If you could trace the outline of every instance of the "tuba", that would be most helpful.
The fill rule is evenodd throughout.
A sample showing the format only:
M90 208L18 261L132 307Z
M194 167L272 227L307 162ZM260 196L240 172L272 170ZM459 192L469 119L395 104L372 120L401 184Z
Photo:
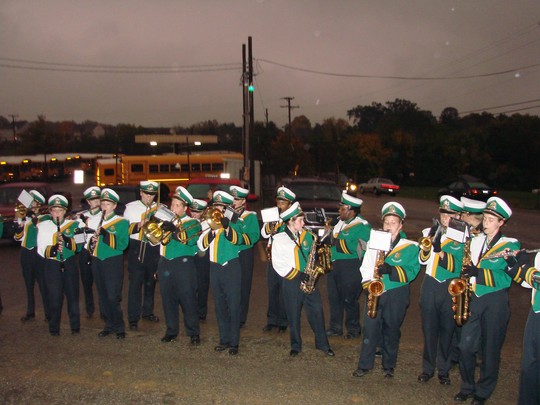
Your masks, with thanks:
M380 277L378 271L378 267L384 264L385 256L385 251L379 249L377 256L372 280L369 284L367 288L368 292L368 299L367 303L368 311L368 315L371 319L376 318L378 309L378 301L380 296L384 291L385 286Z
M469 306L471 295L471 286L469 278L464 277L462 272L461 277L451 280L448 286L448 291L452 298L452 308L454 312L454 318L457 326L463 326L467 321L470 315ZM471 252L470 248L472 237L468 237L465 242L462 263L462 268L471 265L472 262L471 257Z
M302 281L300 284L300 290L306 294L312 294L315 290L315 285L321 275L325 274L325 270L318 262L316 257L317 251L317 245L318 239L316 235L312 232L306 229L307 232L311 234L313 238L313 242L308 257L307 264L303 272L308 275L307 281Z

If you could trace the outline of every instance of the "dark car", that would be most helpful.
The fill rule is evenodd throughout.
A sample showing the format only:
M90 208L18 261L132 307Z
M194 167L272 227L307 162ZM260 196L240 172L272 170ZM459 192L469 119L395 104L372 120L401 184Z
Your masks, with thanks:
M212 190L212 192L218 190L226 191L228 194L230 191L230 186L235 185L241 187L245 187L241 181L237 179L231 179L215 177L202 177L198 178L191 178L186 188L194 198L209 201L210 197L209 191ZM248 196L247 201L256 201L258 198L256 194L250 193Z
M497 195L497 190L489 186L481 180L475 177L467 175L459 176L459 177L447 186L438 190L438 198L443 195L451 195L458 199L462 196L477 200L485 201L491 197Z
M306 227L312 230L321 236L324 231L325 220L331 219L331 224L335 224L339 215L338 210L339 203L341 202L341 190L335 182L316 177L295 177L288 179L283 179L282 184L296 194L296 198L305 214Z
M15 208L19 196L23 190L29 191L34 189L44 196L46 201L54 194L62 194L68 199L68 210L70 210L72 206L72 199L71 192L59 191L53 190L51 183L41 182L14 182L0 185L0 213L4 220L4 238L12 238L15 230L13 223ZM47 208L47 204L42 205L42 211L45 212Z

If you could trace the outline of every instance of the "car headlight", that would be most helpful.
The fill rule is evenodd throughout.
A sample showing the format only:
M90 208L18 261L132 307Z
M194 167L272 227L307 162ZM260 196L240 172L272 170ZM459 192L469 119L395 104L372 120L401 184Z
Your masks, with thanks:
M356 191L357 189L357 185L355 184L349 184L348 187L349 190L352 191Z

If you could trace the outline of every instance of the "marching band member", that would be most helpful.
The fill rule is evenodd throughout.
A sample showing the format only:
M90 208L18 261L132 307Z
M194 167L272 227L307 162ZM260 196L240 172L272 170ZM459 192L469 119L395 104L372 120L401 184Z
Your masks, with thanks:
M253 271L253 246L257 243L260 238L259 224L256 212L245 210L246 200L249 190L235 185L230 186L230 194L235 198L231 206L239 215L239 222L242 229L244 240L244 244L239 246L239 258L241 269L241 316L240 321L242 326L246 323L249 306L249 302L252 283Z
M476 200L471 199L466 197L461 197L460 200L463 205L463 211L461 214L461 219L468 224L471 228L474 234L478 234L482 231L483 213L486 203L482 201Z
M210 264L207 252L198 250L194 259L197 270L197 304L199 320L201 321L205 321L207 316L208 302L208 295L210 283ZM192 218L200 222L202 221L202 214L207 206L207 202L203 200L194 198L189 209Z
M286 330L287 326L287 318L283 299L282 282L281 278L274 268L269 256L266 269L268 297L267 324L263 327L263 331L267 332L278 327L278 331L282 332ZM295 193L282 185L277 190L275 201L277 207L280 213L290 208L296 197ZM271 251L274 236L286 228L281 220L276 223L268 223L264 224L261 230L261 235L264 239L268 239L267 250Z
M44 277L44 263L43 258L37 253L37 228L36 226L40 219L39 214L41 205L46 203L45 197L36 190L30 190L29 194L33 196L32 206L27 210L25 218L16 218L17 228L15 232L14 239L21 242L20 261L27 294L27 305L26 314L21 319L22 323L35 318L35 302L34 289L36 281L38 285L42 299L44 311L45 319L48 320L50 316L48 309L48 305Z
M420 269L420 264L418 260L418 247L417 243L404 238L401 234L406 213L404 207L396 202L388 202L382 208L383 230L391 233L391 250L385 254L384 262L377 267L377 273L384 286L384 290L378 299L378 309L375 318L368 317L368 309L366 304L364 320L363 338L357 370L353 371L353 376L361 378L373 369L377 344L382 340L382 356L383 376L392 379L397 360L399 344L401 334L400 329L406 314L409 303L409 285L416 277ZM379 251L372 248L369 241L366 253L360 269L365 290L374 278L376 265Z
M289 327L291 351L290 356L295 357L302 351L301 324L301 309L305 305L309 323L315 335L315 347L329 356L335 356L330 346L325 331L324 313L320 293L316 288L312 294L307 294L300 289L301 281L310 278L305 271L308 264L308 259L314 243L313 235L304 229L304 215L297 201L286 210L281 213L280 217L285 225L284 231L275 234L272 246L272 261L274 270L282 277L284 301Z
M511 256L505 256L508 266L506 270L509 275L517 283L526 288L532 288L531 307L528 316L524 332L523 341L523 350L520 375L518 405L536 405L540 404L540 387L538 380L540 373L540 341L538 338L540 335L540 299L536 296L539 294L540 284L537 280L540 275L540 253L536 254L533 265L529 262L529 255L524 251L519 251L515 257Z
M153 314L155 286L156 281L154 275L156 271L160 255L159 250L159 245L153 245L147 241L143 231L143 227L159 208L154 200L159 188L159 183L151 181L140 181L140 200L127 203L123 217L129 221L130 225L129 231L130 235L130 241L128 255L128 272L129 276L128 299L128 319L130 330L138 330L138 322L142 314L142 319L158 323L159 318Z
M59 336L63 298L65 294L67 301L67 307L72 335L80 333L79 286L79 275L75 255L82 246L77 244L74 239L75 232L78 228L78 222L73 220L67 220L65 216L68 206L68 201L63 195L55 194L49 198L48 203L50 216L37 223L37 243L38 253L45 259L44 272L44 278L47 292L49 315L49 331L52 336Z
M486 256L506 249L515 250L520 249L520 244L516 239L505 237L502 233L502 228L511 216L512 211L505 201L498 197L491 197L487 201L484 211L483 224L484 233L472 239L471 244L471 252L472 264L463 268L463 275L470 278L473 291L469 307L471 314L467 322L463 325L459 344L460 358L461 390L454 397L455 402L462 402L473 396L473 404L483 404L489 398L496 386L500 362L500 353L504 341L510 313L508 299L508 289L511 283L511 279L505 271L507 265L504 258L485 259ZM475 382L475 371L478 353L480 357L480 379Z
M452 366L451 357L453 339L456 327L452 305L452 298L448 291L450 280L460 276L461 272L464 245L447 237L446 232L451 218L459 218L464 206L458 199L448 195L442 195L439 201L439 220L435 225L422 231L423 236L429 240L431 246L424 246L420 244L419 260L421 265L425 265L426 271L420 292L420 304L424 342L422 367L423 371L418 377L418 381L424 383L430 380L434 375L435 369L438 368L438 379L440 384L447 385L451 383L449 372Z
M98 333L98 337L105 337L115 332L117 339L124 339L126 335L121 304L124 274L123 257L123 252L129 245L129 221L114 213L120 198L114 190L105 187L100 194L100 201L101 215L88 218L88 227L95 230L88 247L92 268L100 303L100 308L105 324L103 330Z
M88 251L88 241L86 242L78 256L78 262L85 300L85 307L87 318L92 318L95 308L93 293L93 282L94 284L90 255ZM88 223L91 218L98 218L98 223L102 213L100 207L100 203L101 189L95 185L86 189L83 193L89 208L77 214L78 219L84 224L84 227L88 227Z
M238 255L238 246L244 243L243 234L239 223L230 222L228 217L221 215L220 221L216 222L215 218L210 218L210 228L203 232L196 243L201 251L208 250L210 262L210 282L215 302L215 309L220 339L218 345L213 349L219 353L227 349L230 355L237 355L240 335L240 300L241 270ZM218 190L213 193L213 204L212 208L224 212L226 207L233 203L233 198L228 192ZM220 218L216 210L215 217Z
M164 232L160 247L161 255L157 270L165 320L167 328L166 333L160 341L169 342L175 340L179 333L179 305L181 305L186 333L190 338L191 344L196 345L200 344L200 333L197 303L197 271L194 259L197 252L197 240L201 227L198 221L188 216L186 212L193 199L192 195L183 187L179 186L172 197L170 209L176 215L172 222L166 221L162 227Z
M369 238L371 227L367 221L361 217L360 212L363 200L349 195L343 190L339 210L339 222L333 227L332 236L331 258L333 269L327 276L327 285L330 310L330 326L326 333L330 336L341 336L343 332L343 319L345 314L346 339L352 339L358 337L361 333L359 300L362 290L362 283L361 274L358 270ZM362 256L359 257L359 244Z

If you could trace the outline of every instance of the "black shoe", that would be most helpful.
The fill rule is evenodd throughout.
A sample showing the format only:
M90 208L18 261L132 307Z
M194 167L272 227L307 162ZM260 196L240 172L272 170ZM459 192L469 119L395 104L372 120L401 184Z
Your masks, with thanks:
M161 342L167 343L170 342L175 341L177 335L165 335L162 339L161 337Z
M360 368L356 370L351 374L355 377L362 377L369 373L371 371L367 369L360 369Z
M26 314L26 315L20 318L21 322L26 322L30 320L34 320L35 318L35 314Z
M102 331L98 333L98 337L105 337L111 334L111 332L106 330L102 330Z
M328 356L333 357L335 356L335 354L331 348L329 348L327 349L322 351Z
M129 329L132 331L137 331L138 329L138 327L137 322L130 322L129 325Z
M329 336L341 336L344 334L341 332L337 331L333 329L329 329L326 331L326 335Z
M424 372L418 376L418 382L425 383L429 381L434 375L435 374L429 374Z
M268 324L266 325L262 328L263 332L270 332L275 326L276 325Z
M233 356L238 354L238 346L231 346L229 349L228 353Z
M471 405L484 405L486 401L486 399L479 397L478 397L475 395L472 402L471 401Z
M124 332L118 332L120 333L116 333L116 338L120 340L125 339L126 337L126 333Z
M200 336L198 335L194 335L190 337L190 341L192 345L199 345L200 343Z
M360 336L360 333L354 333L348 332L345 336L344 334L344 338L350 340L350 339L354 339Z
M291 350L289 354L290 354L291 357L295 357L299 355L299 351L297 350Z
M72 335L76 335L80 334L80 329L72 329L71 331Z
M462 392L458 392L454 397L454 401L457 402L464 402L468 400L470 398L474 396L472 393L468 394Z
M52 336L56 336L55 337L60 335L60 333L55 331L54 332L50 332L51 337Z
M200 321L206 321L206 315L200 315L199 318Z
M381 349L376 349L375 353L375 357L377 357L381 358L383 354Z
M440 375L438 376L439 382L442 385L450 385L451 383L451 382L450 378L448 374L444 375Z
M159 322L159 318L153 314L150 315L144 316L143 315L142 319L153 322Z
M286 331L287 330L287 326L279 326L278 329L278 333L282 333Z
M214 349L216 352L220 352L224 351L229 348L229 345L227 344L220 344L216 346L215 345Z
M392 368L388 368L383 370L383 374L385 378L393 378L394 376L394 369Z

